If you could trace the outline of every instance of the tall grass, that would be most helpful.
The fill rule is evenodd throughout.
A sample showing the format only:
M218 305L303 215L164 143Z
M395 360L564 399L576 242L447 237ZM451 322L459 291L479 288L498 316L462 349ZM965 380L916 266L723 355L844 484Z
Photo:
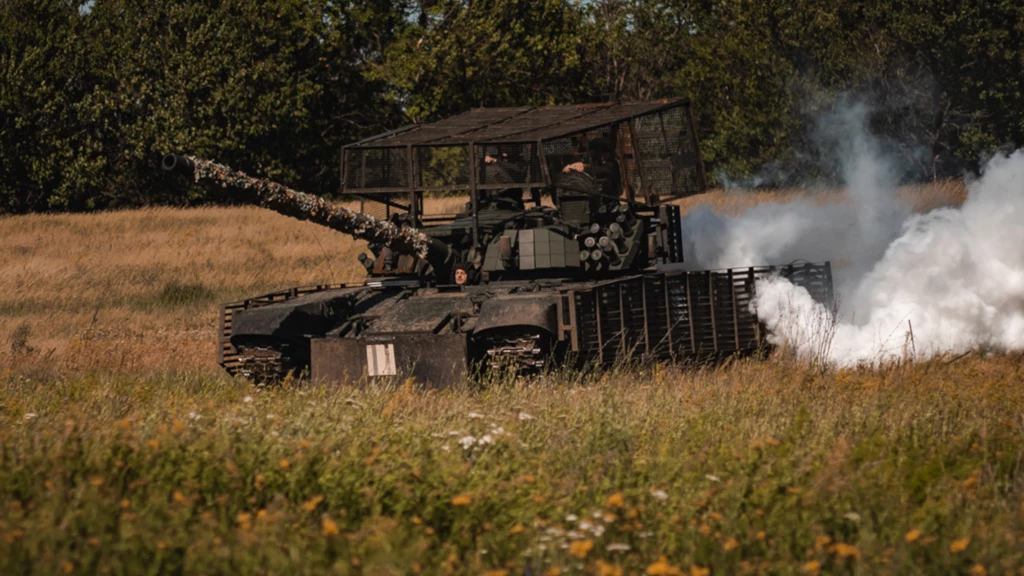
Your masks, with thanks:
M1022 356L933 361L884 369L822 372L781 359L688 370L661 365L576 380L556 376L484 389L429 391L407 386L284 388L261 391L223 377L183 373L134 378L109 374L50 379L9 376L0 380L0 503L0 573L397 573L568 572L673 574L682 572L747 573L779 572L948 573L982 569L1003 573L1024 566L1024 497Z

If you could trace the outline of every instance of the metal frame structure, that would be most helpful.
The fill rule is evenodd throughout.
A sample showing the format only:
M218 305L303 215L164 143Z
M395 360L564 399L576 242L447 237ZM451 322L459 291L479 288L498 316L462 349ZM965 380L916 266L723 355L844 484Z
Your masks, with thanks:
M405 211L416 221L430 222L421 211L424 193L461 192L469 193L475 215L479 191L507 189L511 186L532 190L552 186L550 162L558 158L557 147L566 156L576 153L594 133L608 133L615 141L615 154L622 174L620 195L625 202L654 206L665 201L704 191L707 181L697 142L696 128L689 100L678 98L652 101L556 106L475 109L434 123L410 125L345 146L342 151L342 193L383 204L390 215L391 210ZM519 148L526 153L521 163L527 168L523 181L491 183L482 178L484 158L488 150Z

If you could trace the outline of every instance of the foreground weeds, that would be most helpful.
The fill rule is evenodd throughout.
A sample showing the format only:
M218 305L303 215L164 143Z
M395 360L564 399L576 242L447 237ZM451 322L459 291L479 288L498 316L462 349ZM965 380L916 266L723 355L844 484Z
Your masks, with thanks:
M475 573L723 574L738 573L1007 573L1024 565L1021 356L932 361L882 370L812 371L786 361L739 362L720 369L643 368L569 382L571 374L474 390L425 391L403 384L365 389L294 386L260 391L213 373L131 377L107 375L37 379L8 374L0 384L0 574L115 573Z

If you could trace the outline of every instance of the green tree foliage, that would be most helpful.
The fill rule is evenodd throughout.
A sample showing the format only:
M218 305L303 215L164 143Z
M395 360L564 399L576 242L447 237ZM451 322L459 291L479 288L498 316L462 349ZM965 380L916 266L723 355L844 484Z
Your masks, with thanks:
M16 0L4 6L4 75L0 104L6 124L16 127L0 135L4 168L19 171L21 178L4 179L0 192L10 210L75 209L154 203L181 203L200 198L185 198L157 168L162 151L183 151L208 156L319 193L335 192L338 180L337 148L344 142L396 123L398 109L377 97L382 87L361 72L387 42L402 17L388 2L337 3L326 0L284 0L253 2L246 0L159 2L135 0L99 0L84 7L72 2ZM29 27L22 23L26 15L34 20Z
M1024 5L1015 0L822 1L808 0L242 0L160 2L156 0L0 0L0 211L87 210L118 206L205 201L203 190L183 191L156 169L160 154L170 150L205 155L319 194L337 191L340 145L409 122L432 120L474 107L687 96L695 101L708 173L742 178L769 164L786 168L799 179L831 175L815 122L843 100L858 99L872 107L872 130L895 143L911 179L957 175L999 146L1024 144Z
M418 121L463 111L470 107L557 103L569 100L579 91L582 79L578 49L583 22L581 11L565 0L423 0L408 13L410 23L387 49L384 61L369 69L369 77L385 81L391 88L389 98L401 103L408 118Z

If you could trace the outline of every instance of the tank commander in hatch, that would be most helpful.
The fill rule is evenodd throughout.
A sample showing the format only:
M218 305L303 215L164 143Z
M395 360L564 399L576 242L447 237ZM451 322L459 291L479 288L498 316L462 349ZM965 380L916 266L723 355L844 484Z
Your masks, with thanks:
M588 174L597 180L601 185L601 193L613 196L618 196L621 184L619 167L614 156L612 142L606 137L601 137L590 140L588 147L588 153L583 160L566 165L562 170L565 175L574 172L582 172Z

